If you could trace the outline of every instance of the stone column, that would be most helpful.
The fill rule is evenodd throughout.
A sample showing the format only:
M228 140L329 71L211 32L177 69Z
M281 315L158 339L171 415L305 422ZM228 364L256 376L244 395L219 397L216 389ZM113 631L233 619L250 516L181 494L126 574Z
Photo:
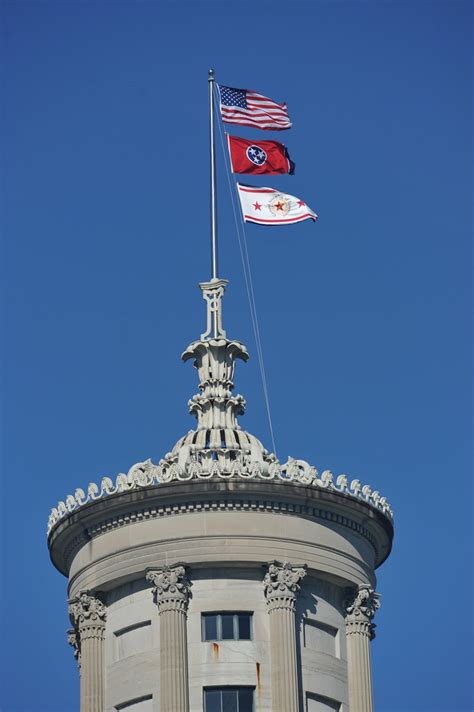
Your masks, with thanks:
M191 584L186 575L185 567L179 564L174 566L148 570L145 578L154 584L153 593L160 617L160 709L172 712L189 712L188 652L187 647L187 611Z
M379 595L368 585L360 585L356 591L352 590L351 596L346 605L346 626L348 670L349 712L373 712L373 701L371 667L370 650L370 642L375 636L375 626L372 621L376 611L380 606Z
M77 597L69 602L69 615L73 628L68 631L68 641L74 648L74 653L80 668L80 712L105 712L104 659L104 645L106 614L106 606L93 592L81 592Z
M295 615L295 605L297 593L300 587L299 582L306 574L306 567L294 567L289 563L272 562L268 566L268 571L264 579L264 590L270 618L271 670L272 712L299 712L298 677L296 642Z

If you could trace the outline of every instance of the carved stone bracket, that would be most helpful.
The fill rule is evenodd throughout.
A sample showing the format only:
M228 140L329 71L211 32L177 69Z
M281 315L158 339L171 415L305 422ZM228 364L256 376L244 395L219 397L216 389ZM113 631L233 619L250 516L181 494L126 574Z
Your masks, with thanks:
M187 576L185 566L181 564L171 566L167 566L157 569L149 569L146 574L146 579L154 584L152 591L155 603L156 603L160 614L167 611L177 611L185 613L189 603L191 582Z
M360 585L356 590L352 589L348 590L349 597L345 604L346 612L346 631L347 635L358 633L366 635L372 640L375 636L375 625L372 621L378 608L380 608L380 595L373 588L368 585Z
M264 578L264 594L266 598L269 612L276 609L283 608L293 611L295 610L296 597L300 587L299 583L306 574L306 565L298 567L294 567L289 562L283 563L275 561L268 565L268 570Z

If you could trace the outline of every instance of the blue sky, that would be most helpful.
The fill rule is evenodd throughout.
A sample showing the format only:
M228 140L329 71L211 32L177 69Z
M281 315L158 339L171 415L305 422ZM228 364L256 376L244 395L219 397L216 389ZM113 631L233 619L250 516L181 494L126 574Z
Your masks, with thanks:
M207 69L213 65L221 83L254 89L288 103L294 127L283 135L296 166L296 175L250 178L245 182L276 187L302 197L320 216L320 222L273 228L250 225L247 229L278 455L304 458L319 468L360 478L386 495L397 514L393 555L378 572L382 603L372 652L377 712L467 712L472 709L470 684L472 600L470 568L472 494L469 441L471 124L471 3L458 1L366 2L25 2L3 2L3 153L2 218L5 308L3 315L3 625L1 710L5 712L70 712L78 710L78 675L66 638L66 581L49 563L45 533L49 509L70 492L149 457L157 462L193 424L185 405L198 386L193 368L179 362L179 354L203 329L205 312L196 284L209 278L209 219ZM231 281L223 308L227 333L246 342L253 358L236 373L237 390L246 396L249 410L240 423L271 446L229 195L218 153L220 274ZM282 135L241 129L236 136L282 139Z

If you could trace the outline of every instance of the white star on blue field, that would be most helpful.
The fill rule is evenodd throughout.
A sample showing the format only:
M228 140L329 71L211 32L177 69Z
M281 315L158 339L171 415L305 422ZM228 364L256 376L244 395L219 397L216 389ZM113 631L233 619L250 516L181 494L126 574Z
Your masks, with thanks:
M247 150L247 155L250 161L257 165L263 165L267 159L267 155L264 150L257 146L250 146Z

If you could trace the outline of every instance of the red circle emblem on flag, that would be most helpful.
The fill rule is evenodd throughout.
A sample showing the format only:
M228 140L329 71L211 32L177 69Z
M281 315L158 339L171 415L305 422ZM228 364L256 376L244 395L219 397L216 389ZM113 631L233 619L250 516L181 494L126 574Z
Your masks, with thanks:
M288 214L290 207L290 203L287 197L283 194L277 193L271 200L268 205L271 212L275 217L281 216L285 216Z

